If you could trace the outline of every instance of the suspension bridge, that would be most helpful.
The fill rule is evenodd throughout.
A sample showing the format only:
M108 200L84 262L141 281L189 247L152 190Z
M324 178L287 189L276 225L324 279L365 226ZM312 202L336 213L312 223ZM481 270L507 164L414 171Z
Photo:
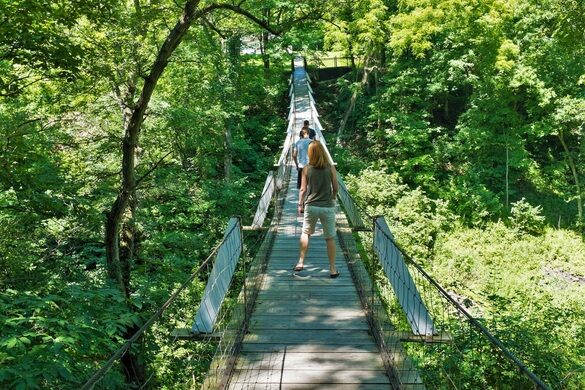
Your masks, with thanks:
M549 389L540 379L477 319L399 248L384 218L367 216L358 206L348 192L340 174L337 214L336 263L341 275L335 279L330 278L325 244L319 225L311 240L303 271L295 272L293 268L298 259L301 218L297 213L296 170L292 161L292 149L305 120L309 120L320 141L326 144L303 58L294 59L289 95L291 102L285 141L278 163L268 175L252 224L244 227L236 216L229 221L222 241L197 271L169 299L150 320L91 377L83 388L94 388L113 366L190 283L204 274L207 283L191 328L175 330L174 338L213 340L217 342L216 352L202 387L207 389L412 389L507 388L505 379L511 377L524 388ZM244 251L245 235L250 231L261 233L260 246L248 264L238 265ZM489 355L499 363L487 369L481 366L481 355ZM243 282L235 288L232 277L238 268L244 273ZM224 303L230 293L234 301L228 308ZM476 375L465 375L466 370Z

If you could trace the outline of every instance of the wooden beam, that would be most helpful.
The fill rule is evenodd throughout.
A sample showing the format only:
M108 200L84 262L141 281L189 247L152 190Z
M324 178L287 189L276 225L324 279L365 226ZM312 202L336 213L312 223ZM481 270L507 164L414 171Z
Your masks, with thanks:
M194 332L189 328L175 328L171 333L171 337L175 339L188 340L217 340L217 341L221 339L221 335L216 333L204 333Z
M453 338L451 332L440 332L436 334L430 335L417 335L411 332L405 331L397 331L390 334L397 338L402 342L409 342L432 343L448 343L453 342Z
M260 226L260 227L252 225L247 225L249 226L242 226L242 230L245 231L265 231L269 229L268 227L264 227Z

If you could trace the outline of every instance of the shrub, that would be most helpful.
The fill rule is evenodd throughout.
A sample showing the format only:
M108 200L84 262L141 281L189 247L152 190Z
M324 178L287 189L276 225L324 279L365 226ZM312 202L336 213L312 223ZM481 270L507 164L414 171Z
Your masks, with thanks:
M544 231L545 223L545 218L542 214L541 216L542 210L541 206L532 206L523 198L518 201L511 204L511 216L509 217L512 227L523 233L534 234L540 234Z

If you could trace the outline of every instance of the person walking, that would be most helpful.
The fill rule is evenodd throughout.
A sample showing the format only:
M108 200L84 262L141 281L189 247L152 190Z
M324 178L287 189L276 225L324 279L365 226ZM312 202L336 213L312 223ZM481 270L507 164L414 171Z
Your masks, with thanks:
M308 135L309 139L314 140L315 140L316 135L316 131L312 128L311 129L309 120L304 120L303 127L304 129L305 127L308 131ZM299 136L300 138L300 133Z
M299 244L299 259L293 271L302 271L304 267L305 256L308 249L310 237L315 231L315 226L319 219L323 228L323 235L326 241L327 252L329 263L330 278L336 278L341 274L336 270L335 258L336 254L335 241L336 196L339 188L336 176L336 170L329 160L324 145L318 141L311 141L308 150L309 164L303 168L299 197L298 208L299 215L304 213L302 232Z
M300 189L301 185L302 171L303 167L307 165L309 160L308 157L308 149L311 142L309 138L309 132L307 128L303 127L300 133L300 138L295 144L293 150L293 159L298 172L297 179L297 189Z

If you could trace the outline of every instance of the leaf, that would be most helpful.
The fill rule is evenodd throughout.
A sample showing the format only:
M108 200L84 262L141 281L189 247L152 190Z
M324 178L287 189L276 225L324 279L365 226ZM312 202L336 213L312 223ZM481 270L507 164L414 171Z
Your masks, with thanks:
M64 367L59 367L58 370L59 375L64 379L69 380L73 377L72 376L70 372Z
M11 349L16 347L20 345L21 344L20 340L16 337L13 337L9 339L5 343L7 349Z
M24 344L29 345L31 344L31 340L29 338L25 337L20 337L19 340L21 342Z

